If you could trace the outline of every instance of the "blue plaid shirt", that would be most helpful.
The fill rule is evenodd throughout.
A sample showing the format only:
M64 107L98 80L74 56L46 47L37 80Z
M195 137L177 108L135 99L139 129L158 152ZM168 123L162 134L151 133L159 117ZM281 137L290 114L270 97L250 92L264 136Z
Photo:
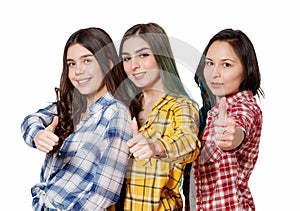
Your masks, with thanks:
M48 208L58 210L104 210L115 203L119 197L125 174L129 153L126 141L132 137L131 121L130 114L126 106L107 93L91 106L88 110L88 116L76 126L76 130L66 138L62 146L58 152L51 156L47 155L40 175L40 182L31 188L33 199L32 203L34 210L41 210ZM56 111L56 107L54 103L47 107L39 110L35 113L27 116L22 123L21 128L25 142L31 147L35 147L33 140L36 133L51 123Z

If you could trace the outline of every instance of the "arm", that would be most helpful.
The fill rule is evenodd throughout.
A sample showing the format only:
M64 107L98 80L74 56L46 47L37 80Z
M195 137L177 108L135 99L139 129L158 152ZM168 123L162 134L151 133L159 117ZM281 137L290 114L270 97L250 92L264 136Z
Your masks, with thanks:
M133 155L141 160L151 158L155 158L164 160L170 162L174 161L178 162L182 162L186 163L191 162L198 156L200 143L197 136L198 134L198 130L199 114L196 106L190 102L186 102L187 100L176 103L170 110L165 113L166 116L161 118L172 118L170 126L163 126L166 124L167 120L161 124L157 124L153 125L151 131L156 131L157 137L153 137L153 139L147 139L143 134L136 132L133 138L128 141L127 143L130 148L130 152L134 154Z
M222 150L227 151L233 150L238 148L241 144L245 138L247 131L249 131L254 122L254 115L252 111L246 106L242 104L245 102L239 102L235 104L235 106L230 109L231 111L228 117L227 112L226 98L221 98L219 105L219 114L218 119L214 122L215 132L215 136L219 146Z
M222 150L226 151L230 151L235 149L238 148L243 141L245 136L245 134L242 128L237 127L236 124L235 120L231 118L227 118L225 123L223 124L225 125L219 124L216 120L215 125L215 129L217 144ZM217 128L224 128L219 130Z
M166 158L162 157L161 159L171 162L174 161L178 162L187 163L191 162L196 159L199 153L200 143L198 137L199 115L198 110L195 104L191 102L185 100L177 104L173 109L174 115L173 127L174 131L170 136L163 136L163 138L158 139L163 146L165 152Z
M57 173L54 173L52 178L45 189L46 193L45 198L41 199L40 203L45 203L49 207L55 207L56 209L77 210L88 210L105 209L113 204L118 200L125 175L129 151L126 142L132 135L130 120L130 116L127 110L118 108L117 111L110 112L114 116L96 116L100 119L87 127L82 127L84 134L77 132L78 136L74 135L73 139L65 141L71 143L80 142L80 147L72 149L72 152L68 152L70 158L63 158L64 151L74 147L65 147L67 143L64 146L61 150L62 154L60 155L64 161L70 159L61 169L57 169Z
M35 148L37 147L35 142L34 141L36 135L39 131L43 130L52 123L53 119L56 114L56 107L54 103L44 108L39 110L35 113L29 115L25 117L21 125L21 130L25 143L30 146Z

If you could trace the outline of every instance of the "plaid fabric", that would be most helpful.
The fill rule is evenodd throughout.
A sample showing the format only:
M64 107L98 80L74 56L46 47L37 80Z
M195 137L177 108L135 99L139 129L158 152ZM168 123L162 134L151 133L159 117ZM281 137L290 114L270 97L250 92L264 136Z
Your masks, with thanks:
M42 207L58 210L103 210L115 203L118 200L125 175L129 152L126 141L132 137L131 120L130 114L126 106L107 93L96 102L89 108L87 118L80 122L76 127L76 131L68 136L64 142L60 150L53 156L46 156L44 164L42 167L39 183L32 187L33 205L34 210L42 210ZM21 126L24 139L27 144L34 147L33 138L37 131L45 127L51 123L56 110L55 103L43 109L39 110L38 112L27 116L24 120Z
M235 210L239 211L244 210L255 210L254 202L248 186L248 181L258 157L259 147L262 125L262 113L253 96L250 91L243 91L227 98L227 113L228 117L235 119L237 126L245 132L245 138L241 145L235 150L226 152L217 147L214 140L214 134L213 121L217 118L218 110L218 104L208 112L207 126L201 141L203 147L199 158L195 160L194 172L196 187L196 204L197 210Z
M129 211L138 210L182 210L183 204L180 192L179 190L184 168L186 164L195 160L199 152L199 141L197 137L199 116L197 106L190 99L177 98L166 95L153 106L151 111L148 116L148 122L143 125L139 130L147 139L158 140L164 145L167 156L163 158L140 160L134 158L130 159L127 177L126 195L125 202L125 210Z

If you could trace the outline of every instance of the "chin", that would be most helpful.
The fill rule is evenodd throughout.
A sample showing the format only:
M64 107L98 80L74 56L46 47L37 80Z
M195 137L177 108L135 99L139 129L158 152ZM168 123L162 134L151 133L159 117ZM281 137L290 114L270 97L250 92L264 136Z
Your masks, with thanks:
M212 91L213 94L217 97L221 97L225 96L225 94L224 90L220 91L222 90L218 91Z

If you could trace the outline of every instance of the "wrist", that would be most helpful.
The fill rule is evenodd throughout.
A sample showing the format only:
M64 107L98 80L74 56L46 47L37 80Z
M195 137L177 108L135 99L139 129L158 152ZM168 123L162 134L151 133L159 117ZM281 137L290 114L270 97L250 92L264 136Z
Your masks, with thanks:
M161 142L157 140L158 141L156 141L152 144L154 144L155 153L154 157L157 158L161 158L166 156L166 153L164 148Z

